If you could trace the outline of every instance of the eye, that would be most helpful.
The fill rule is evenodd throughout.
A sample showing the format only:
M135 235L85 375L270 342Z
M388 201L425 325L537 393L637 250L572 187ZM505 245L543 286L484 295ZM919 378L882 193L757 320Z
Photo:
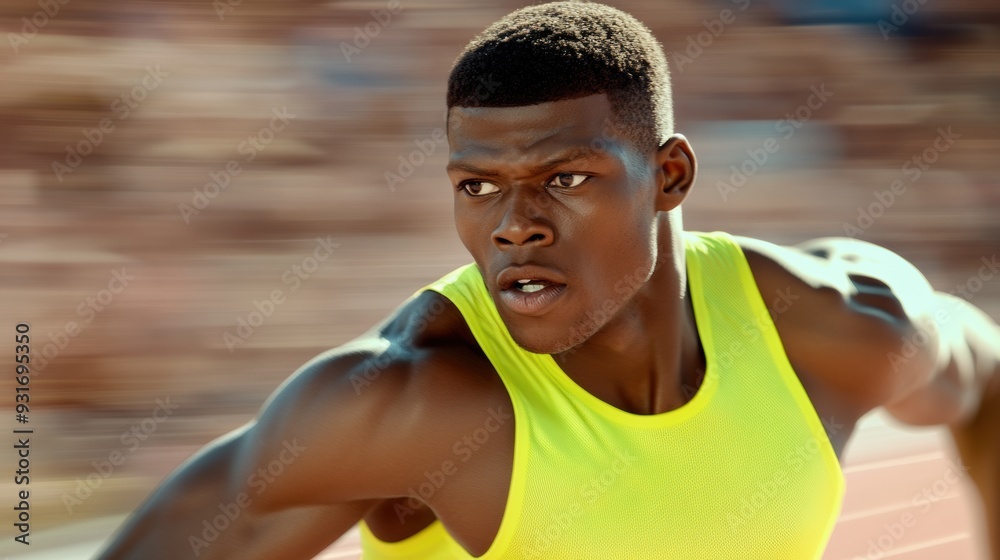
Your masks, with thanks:
M498 187L492 183L480 181L470 181L461 184L458 188L473 196L481 196L500 191Z
M578 186L588 178L588 175L566 173L562 173L557 175L550 181L549 185L558 187L569 188Z

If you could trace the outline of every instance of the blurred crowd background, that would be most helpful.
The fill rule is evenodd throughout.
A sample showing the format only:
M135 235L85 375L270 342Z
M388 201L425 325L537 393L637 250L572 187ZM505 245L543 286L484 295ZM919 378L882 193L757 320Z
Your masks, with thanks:
M444 91L451 63L477 31L525 2L453 0L287 1L3 0L0 10L0 326L12 336L16 322L30 322L36 366L31 384L33 532L130 510L177 464L206 442L248 421L278 384L310 357L367 329L417 289L470 260L452 230L450 186L445 175ZM956 291L1000 319L1000 276L988 279L980 270L1000 249L1000 3L984 0L726 0L608 1L645 22L664 45L671 66L677 126L697 150L701 173L684 213L687 229L727 231L784 243L845 234L888 246L916 264L940 291ZM13 380L4 377L3 422L13 427ZM125 459L106 476L100 466L117 450ZM167 399L173 406L164 422L148 420ZM0 483L0 500L15 493L9 476ZM14 343L6 336L0 355L12 356Z

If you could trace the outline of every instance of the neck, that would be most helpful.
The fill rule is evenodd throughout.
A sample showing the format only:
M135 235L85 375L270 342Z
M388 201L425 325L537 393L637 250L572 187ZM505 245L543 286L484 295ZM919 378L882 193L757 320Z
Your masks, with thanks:
M618 408L638 414L657 414L678 408L691 399L700 384L705 365L687 285L684 247L679 216L663 214L659 226L658 257L651 277L622 307L616 316L585 342L570 350L554 356L567 375L583 388L598 398Z

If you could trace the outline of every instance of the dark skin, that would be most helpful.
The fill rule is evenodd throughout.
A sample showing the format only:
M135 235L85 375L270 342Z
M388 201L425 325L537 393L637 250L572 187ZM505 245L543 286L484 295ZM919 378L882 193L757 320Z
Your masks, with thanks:
M444 297L429 291L406 303L363 337L312 360L279 388L253 422L209 446L176 471L128 521L99 559L194 558L190 537L202 535L203 525L242 492L253 499L227 529L199 552L198 559L311 558L364 518L377 536L390 542L407 538L439 518L459 544L478 557L488 550L503 519L513 462L514 419L506 390L457 309ZM705 362L686 282L679 207L694 182L696 163L690 144L678 134L647 154L604 128L613 115L605 94L524 107L452 109L449 116L450 178L455 191L455 217L458 234L479 267L496 302L498 272L509 265L532 263L560 272L568 286L556 304L541 316L522 316L498 302L498 309L515 340L531 351L552 354L573 381L604 402L636 414L658 414L683 406L700 384ZM839 458L859 417L880 406L910 424L948 424L984 500L995 557L998 552L998 467L1000 332L994 322L970 306L937 295L915 269L887 250L853 240L819 240L795 247L780 247L752 239L740 239L765 302L771 306L788 357L828 432ZM434 471L456 458L454 447L490 421L496 429L417 509L407 498ZM247 481L293 442L305 450L261 491ZM888 362L922 326L928 338L902 365ZM942 301L952 313L928 331L926 323ZM792 305L782 303L779 292L794 296ZM605 140L601 150L591 149L598 136Z

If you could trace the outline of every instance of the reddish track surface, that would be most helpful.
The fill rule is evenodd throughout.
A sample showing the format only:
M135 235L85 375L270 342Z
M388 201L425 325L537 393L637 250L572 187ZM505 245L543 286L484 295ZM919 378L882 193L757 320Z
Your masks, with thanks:
M945 429L902 429L882 415L875 414L866 418L860 425L846 452L844 469L847 488L843 509L823 560L845 560L889 558L896 560L987 560L988 556L982 545L981 506L970 480L964 476ZM320 556L316 560L355 560L361 557L357 530L352 530Z

